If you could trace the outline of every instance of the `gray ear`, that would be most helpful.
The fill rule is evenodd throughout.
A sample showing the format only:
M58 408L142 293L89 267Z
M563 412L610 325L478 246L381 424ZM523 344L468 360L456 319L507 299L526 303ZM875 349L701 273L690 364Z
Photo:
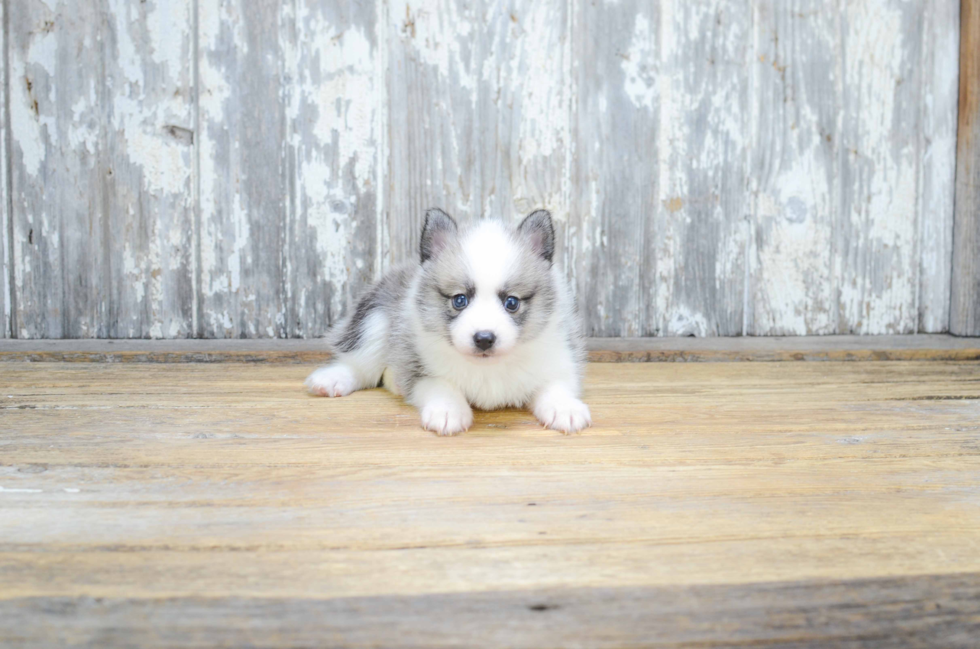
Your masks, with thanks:
M420 258L423 263L440 252L453 239L457 236L458 228L456 223L448 214L437 208L427 210L421 236L420 249Z
M518 227L518 233L528 241L535 252L549 262L553 260L555 235L551 215L547 210L537 210L528 215Z

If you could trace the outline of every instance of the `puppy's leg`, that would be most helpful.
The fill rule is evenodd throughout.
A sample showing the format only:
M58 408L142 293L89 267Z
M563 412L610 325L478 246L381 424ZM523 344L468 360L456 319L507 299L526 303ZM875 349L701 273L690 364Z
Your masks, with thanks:
M360 320L356 317L342 328L341 336L335 347L337 351L335 360L313 372L306 380L305 384L310 393L319 396L336 397L345 396L357 390L376 387L385 368L386 362L385 350L387 338L388 324L383 312L376 310Z
M468 429L473 424L473 415L471 407L460 390L443 380L435 378L423 378L416 383L412 391L411 403L419 409L423 427L440 435L455 435Z
M559 382L548 385L535 396L532 401L532 410L534 415L543 425L567 434L576 432L592 424L591 417L588 406L576 397L576 392L569 384Z

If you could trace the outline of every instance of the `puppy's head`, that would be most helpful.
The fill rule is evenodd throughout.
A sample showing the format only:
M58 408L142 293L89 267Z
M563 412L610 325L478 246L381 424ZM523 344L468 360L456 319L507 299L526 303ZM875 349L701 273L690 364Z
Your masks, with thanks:
M421 238L422 279L417 297L417 305L423 326L429 332L437 332L460 353L477 360L504 356L521 342L533 339L543 330L554 309L556 290L551 271L554 248L554 232L550 214L542 209L531 214L513 231L497 221L484 221L463 232L450 216L440 210L434 209L427 212Z

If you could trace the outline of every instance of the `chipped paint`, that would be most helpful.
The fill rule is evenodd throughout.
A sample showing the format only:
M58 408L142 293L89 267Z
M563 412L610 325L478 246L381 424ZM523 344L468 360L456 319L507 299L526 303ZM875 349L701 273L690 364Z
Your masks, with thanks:
M657 93L658 68L656 38L651 29L650 22L644 14L638 12L629 49L622 56L622 67L625 79L624 91L634 106L654 110Z
M9 93L15 237L3 247L3 263L14 267L17 331L25 337L75 335L176 337L194 334L195 292L200 291L205 336L316 336L349 309L362 288L387 266L413 255L422 209L438 203L466 218L495 215L509 220L540 205L552 209L562 238L559 261L577 286L591 334L616 335L889 333L944 330L947 324L955 146L957 13L943 0L869 0L818 13L819 0L727 0L585 3L430 0L249 4L242 0L77 1L19 4L11 10ZM193 6L198 7L198 89L193 88ZM192 269L194 241L200 242L200 286ZM4 313L14 307L5 289Z

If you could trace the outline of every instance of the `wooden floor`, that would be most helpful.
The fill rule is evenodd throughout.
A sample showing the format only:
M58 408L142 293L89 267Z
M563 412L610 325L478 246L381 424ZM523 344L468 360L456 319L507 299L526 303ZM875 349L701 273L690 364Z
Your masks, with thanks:
M596 426L571 438L540 428L526 411L477 413L474 429L457 438L440 438L419 429L415 412L387 392L371 389L337 401L306 396L300 385L309 367L293 364L192 364L0 363L0 646L261 646L816 646L980 647L980 363L896 362L591 364L585 392Z

